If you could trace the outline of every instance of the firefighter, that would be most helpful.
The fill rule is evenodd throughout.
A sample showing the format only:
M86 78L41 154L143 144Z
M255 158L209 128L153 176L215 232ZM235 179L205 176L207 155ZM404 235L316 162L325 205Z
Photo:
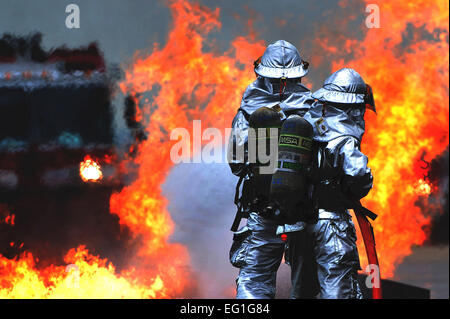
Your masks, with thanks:
M278 122L293 114L303 116L314 101L308 88L301 84L301 78L308 73L308 63L302 59L296 47L283 39L268 45L262 57L255 61L255 71L257 79L247 87L236 115L233 119L228 151L228 161L233 174L240 177L235 201L239 208L236 220L232 229L234 233L233 242L230 252L230 260L232 265L239 268L239 274L236 280L237 288L237 298L275 298L276 274L284 252L284 243L276 234L277 225L276 221L266 218L263 213L270 187L270 174L267 179L260 175L258 180L253 173L256 163L251 163L248 148L250 122L258 122L258 116L254 115L264 107L263 116L259 117L263 121L271 114L269 109L274 110L279 114ZM237 230L241 216L247 218L247 225ZM242 196L239 196L239 186L243 180ZM244 150L241 154L238 149Z
M356 242L356 232L351 216L347 209L358 207L360 199L367 195L372 187L373 178L370 169L367 165L369 159L360 150L361 140L365 131L364 115L366 108L375 109L374 99L370 86L366 84L357 72L349 68L343 68L326 79L322 88L312 94L317 100L304 117L313 127L316 147L315 172L315 188L318 211L317 222L307 224L303 231L289 235L288 240L290 250L293 285L293 296L301 296L305 278L311 278L313 274L300 273L312 270L307 267L299 267L311 253L315 265L313 269L318 285L318 297L326 299L360 299L362 295L357 280L357 272L360 266Z

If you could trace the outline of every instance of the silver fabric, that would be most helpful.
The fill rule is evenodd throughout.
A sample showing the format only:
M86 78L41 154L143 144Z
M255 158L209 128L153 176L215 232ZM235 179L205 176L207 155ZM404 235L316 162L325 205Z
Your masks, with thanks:
M320 142L328 142L338 137L345 135L352 136L358 140L361 141L363 135L365 131L365 124L364 120L365 108L353 108L349 107L345 108L341 108L320 102L321 101L316 101L305 115L304 118L313 126L314 132L314 140ZM318 127L318 121L324 119L322 125L326 126L325 132L321 134Z
M344 68L337 71L326 79L322 88L313 93L313 97L317 100L337 103L356 104L360 104L365 103L365 97L367 90L366 85L362 78L355 70L348 68Z
M289 234L288 241L289 261L292 271L292 279L293 287L291 298L316 297L330 299L363 298L357 280L357 271L360 267L356 241L356 235L355 228L348 211L339 209L333 210L320 209L317 223L307 224L304 230ZM367 167L368 159L360 150L360 142L365 130L364 107L351 107L351 103L363 103L358 94L362 91L364 82L359 78L354 82L348 81L348 74L354 75L349 68L334 74L325 81L324 89L314 96L322 100L315 103L304 117L314 128L314 140L322 143L318 145L324 150L317 153L319 166L323 163L333 163L331 167L326 168L330 178L338 178L344 176L340 185L347 194L360 198L366 195L372 187L373 180L370 168ZM333 90L340 94L326 95L327 91ZM329 97L339 97L343 99L338 101L329 99ZM340 107L327 102L342 103ZM310 277L311 272L315 277L313 281ZM314 283L317 283L317 291L314 290ZM329 84L340 82L340 86Z
M233 245L230 254L230 260L233 266L240 268L239 274L236 280L237 288L236 298L241 299L271 299L275 297L276 287L276 274L282 259L284 251L284 242L275 235L277 226L275 222L266 219L255 213L251 213L247 221L247 225L237 233L244 233L245 235L241 237L235 236Z
M364 115L365 111L365 102L370 98L366 97L367 91L367 86L359 74L352 69L344 68L336 72L326 79L322 88L312 94L318 100L304 117L313 126L315 133L315 140L321 142L327 142L337 137L344 135L349 135L354 137L360 141L364 133L365 129Z
M300 221L294 224L286 224L278 226L276 233L278 235L285 233L295 232L303 230L305 227L305 223Z
M319 209L318 223L307 225L306 232L312 243L312 254L317 270L317 278L319 285L319 298L332 299L361 299L362 295L357 280L357 272L360 268L359 257L356 244L356 232L348 210L329 210ZM330 163L337 162L338 166L334 168L350 179L342 184L352 196L360 198L366 195L372 187L373 181L371 170L367 165L368 159L360 150L360 141L353 136L345 135L345 129L340 136L324 144L326 161ZM319 165L324 159L318 159ZM294 282L294 288L300 283ZM299 269L294 269L293 272L299 272ZM296 254L305 254L303 251Z
M357 271L360 267L356 241L356 235L354 225L351 220L351 216L347 210L328 210L320 209L317 223L307 224L304 230L294 233L290 233L288 238L289 262L292 272L292 298L316 297L330 299L363 298L357 280ZM372 175L370 170L367 166L367 158L359 149L359 141L353 137L344 135L332 140L325 145L328 163L332 162L335 157L339 158L339 166L335 168L352 178L353 185L350 189L354 196L361 197L366 195L372 187ZM314 280L317 284L317 296L311 294L314 289ZM313 281L309 276L315 276ZM325 160L319 158L319 162Z
M282 97L282 101L280 101L280 96L278 84L272 82L268 79L263 77L258 77L254 82L249 85L245 91L241 102L240 109L249 115L261 107L271 107L280 104L281 108L286 112L299 110L306 112L314 101L310 90L302 84L298 82L287 82L285 91Z
M306 75L307 71L297 49L291 44L285 41L277 41L266 49L259 65L255 68L255 72L259 75L255 81L249 85L243 95L240 107L232 123L232 130L228 146L227 156L229 164L233 174L240 176L245 174L248 161L247 145L249 124L248 119L253 112L262 107L272 107L279 104L283 113L287 116L294 114L304 115L314 101L309 90L299 82L289 81L277 82L267 78L298 78ZM248 218L246 226L234 234L233 243L230 252L230 261L233 266L240 268L239 274L236 280L237 288L237 298L274 298L276 287L276 274L282 259L286 244L276 235L278 225L273 221L263 218L256 212L251 212ZM233 147L244 148L243 154L235 151Z
M288 82L283 97L284 98L280 103L280 95L274 84L270 82L267 78L259 77L248 86L243 95L240 107L232 123L232 130L228 146L228 161L232 170L233 174L238 175L242 174L244 169L244 164L247 160L247 150L245 147L244 157L239 157L239 152L233 152L233 146L240 147L244 147L248 141L248 132L249 124L247 119L254 111L261 107L272 107L279 104L285 114L289 114L296 113L302 115L307 111L314 102L310 91L300 83L294 83Z
M228 145L227 156L227 160L230 166L231 170L234 175L240 176L246 173L246 165L248 161L248 147L247 149L248 137L249 123L243 111L238 111L232 122L232 130L229 141ZM234 147L239 148L244 148L244 152L242 153L236 150L233 150Z
M362 294L357 279L357 272L360 267L356 241L356 235L355 228L350 216L344 212L324 212L323 215L329 218L320 218L316 223L308 225L304 231L290 234L288 238L289 252L289 261L292 271L291 277L293 285L290 298L351 299L362 299Z
M230 251L230 261L233 266L240 268L239 274L236 280L237 288L237 298L245 299L254 298L274 298L276 287L276 274L282 259L286 244L275 234L278 226L275 222L265 219L253 211L247 220L246 226L234 234L233 244ZM240 107L232 123L232 130L228 146L228 160L233 174L240 176L245 174L248 157L247 153L248 131L249 127L248 118L256 110L261 107L272 107L279 104L285 115L296 114L303 115L309 108L314 101L309 90L300 83L287 81L285 90L281 96L278 86L260 75L253 83L248 86L243 96ZM245 151L243 157L239 157L239 152L232 151L234 146L243 147ZM294 77L298 77L307 73L299 73Z
M345 175L356 177L361 177L367 174L371 174L371 169L367 166L368 162L368 157L360 151L360 142L356 139L351 136L341 136L333 140L329 141L326 147L327 151L332 154L337 152L341 160L340 161L342 165L341 169Z
M343 218L341 219L351 218L351 216L348 210L338 211L336 212L328 211L324 209L319 209L319 219L330 219Z
M317 266L317 271L319 286L319 298L324 299L362 299L362 296L357 279L357 272L360 267L359 258L356 243L356 233L354 225L350 218L345 218L342 214L338 214L334 219L320 219L316 224L309 227L308 230L313 238L315 243L313 252Z
M271 78L297 78L305 76L308 72L307 68L303 62L299 53L295 46L284 40L278 40L267 47L261 59L261 63L255 68L255 72L262 77Z
M357 272L360 267L358 252L356 245L356 234L354 225L347 210L328 210L320 209L317 223L307 224L304 230L296 233L289 234L288 240L289 252L289 263L291 265L293 286L291 298L316 297L330 299L363 298L357 280ZM360 198L366 195L372 187L373 179L370 169L367 165L368 159L360 150L360 141L348 132L360 132L356 135L360 138L364 132L359 125L358 130L352 130L351 121L347 121L345 125L334 125L333 130L333 140L328 136L329 141L320 147L324 148L324 152L317 152L319 167L321 162L336 163L332 169L349 178L342 185L354 196ZM317 285L317 296L311 296L311 291L314 291L314 280ZM309 276L311 272L316 277L313 281ZM308 120L308 114L316 110L312 109L305 116ZM342 119L345 113L340 113ZM329 118L324 116L328 123ZM327 156L321 159L320 156Z

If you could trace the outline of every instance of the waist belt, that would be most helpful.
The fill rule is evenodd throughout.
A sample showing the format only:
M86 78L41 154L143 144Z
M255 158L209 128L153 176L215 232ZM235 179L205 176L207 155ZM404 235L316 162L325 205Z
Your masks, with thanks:
M351 218L351 216L347 209L341 209L333 211L326 210L322 209L319 209L318 218L321 219L347 219Z

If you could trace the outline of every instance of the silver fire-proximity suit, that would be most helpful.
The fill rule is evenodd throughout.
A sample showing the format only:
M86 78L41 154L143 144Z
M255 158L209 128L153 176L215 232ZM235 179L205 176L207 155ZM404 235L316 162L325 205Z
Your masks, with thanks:
M292 299L304 296L305 281L313 275L305 272L312 272L316 276L318 297L326 299L336 299L363 298L357 280L357 271L360 267L356 241L356 232L351 216L346 208L350 207L346 200L358 201L368 193L372 187L372 174L367 165L368 159L360 150L360 143L365 130L364 116L366 105L370 105L375 112L375 107L370 86L366 85L360 75L352 69L344 68L334 73L326 79L322 88L312 94L317 101L303 117L314 127L314 139L317 145L316 171L318 200L318 220L314 223L307 223L304 230L290 234L288 238L289 260L291 266L293 282ZM313 267L310 263L312 255Z
M241 104L233 120L228 152L228 160L233 174L247 178L246 174L248 166L248 151L247 147L250 115L256 110L262 107L272 107L279 105L286 116L293 114L303 115L314 101L309 90L300 83L300 78L307 74L308 63L302 60L298 51L290 42L279 40L268 46L260 60L255 66L256 80L248 86L243 96ZM284 242L276 234L277 224L273 221L263 217L256 211L251 211L247 217L247 224L234 233L233 242L230 252L230 260L233 266L240 268L239 274L236 280L237 288L237 298L245 299L254 298L275 298L276 274L284 253ZM245 151L243 158L236 155L234 151L235 146L244 147Z

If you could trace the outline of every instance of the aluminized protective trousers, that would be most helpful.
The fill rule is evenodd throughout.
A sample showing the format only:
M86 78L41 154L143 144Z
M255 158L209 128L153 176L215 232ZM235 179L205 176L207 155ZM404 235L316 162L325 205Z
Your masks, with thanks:
M288 241L288 258L292 273L292 286L291 298L309 298L317 297L323 299L363 299L357 279L357 272L360 267L359 258L356 243L356 235L355 228L350 215L347 211L335 212L320 210L318 222L311 224L307 224L304 230L289 234Z
M240 268L239 274L236 280L237 288L236 298L241 299L270 299L275 297L276 287L276 275L282 259L285 247L284 243L276 234L277 224L260 216L256 213L251 213L247 221L247 225L234 234L233 243L230 252L230 261L233 266Z

